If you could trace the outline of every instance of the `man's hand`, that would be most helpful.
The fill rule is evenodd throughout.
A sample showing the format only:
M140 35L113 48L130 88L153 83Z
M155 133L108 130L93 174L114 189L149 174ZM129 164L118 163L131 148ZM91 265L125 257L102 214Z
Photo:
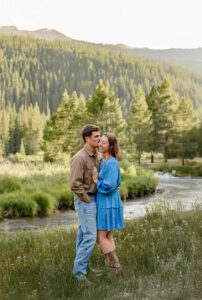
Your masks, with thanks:
M98 172L96 167L94 167L93 170L93 176L92 177L95 184L97 183L98 179Z
M91 203L92 201L88 196L89 200L85 199L86 204L87 203ZM86 202L86 200L87 200L87 201Z

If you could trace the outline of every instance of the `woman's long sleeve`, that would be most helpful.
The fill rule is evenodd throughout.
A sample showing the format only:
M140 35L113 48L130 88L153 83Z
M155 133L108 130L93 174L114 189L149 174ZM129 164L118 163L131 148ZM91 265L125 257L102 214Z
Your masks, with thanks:
M116 163L112 161L113 162L108 162L106 166L102 166L106 168L103 171L103 175L101 178L99 175L99 178L97 182L97 188L99 192L103 194L107 194L112 192L116 189L118 185L117 185L119 173L119 171L118 167Z

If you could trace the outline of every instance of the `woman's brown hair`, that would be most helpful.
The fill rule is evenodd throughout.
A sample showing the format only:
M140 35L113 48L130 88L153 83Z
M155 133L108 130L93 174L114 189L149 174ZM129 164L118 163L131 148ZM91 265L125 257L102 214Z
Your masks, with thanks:
M119 148L117 139L115 135L111 133L107 132L107 133L102 134L107 137L109 144L109 149L110 153L113 157L117 158L119 154Z

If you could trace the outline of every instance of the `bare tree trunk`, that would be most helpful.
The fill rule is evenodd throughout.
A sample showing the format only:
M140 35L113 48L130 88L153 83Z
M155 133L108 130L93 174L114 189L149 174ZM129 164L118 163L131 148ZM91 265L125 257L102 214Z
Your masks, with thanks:
M183 146L182 153L182 166L184 166L185 162L185 145L184 140L183 138L182 148Z
M182 154L182 165L183 167L185 163L184 160L185 160L184 155L184 151Z
M151 163L155 162L154 161L154 158L153 151L151 151Z
M141 152L139 150L138 159L138 163L140 166L141 162Z
M166 132L165 137L165 158L164 156L165 162L168 162L168 135Z

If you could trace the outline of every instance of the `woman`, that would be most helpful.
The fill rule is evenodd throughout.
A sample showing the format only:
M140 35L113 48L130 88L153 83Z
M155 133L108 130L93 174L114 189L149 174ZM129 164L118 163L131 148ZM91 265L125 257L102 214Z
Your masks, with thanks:
M112 230L124 229L123 216L123 206L120 197L118 188L121 183L121 177L119 164L117 158L119 150L117 140L115 136L110 133L106 133L101 137L99 144L99 151L104 155L100 163L99 172L99 177L95 168L93 174L93 179L97 186L98 191L96 196L97 208L97 226L98 232L97 237L97 241L101 249L105 256L105 261L106 265L111 273L121 274L122 268L116 255L115 250L115 244L113 239Z

